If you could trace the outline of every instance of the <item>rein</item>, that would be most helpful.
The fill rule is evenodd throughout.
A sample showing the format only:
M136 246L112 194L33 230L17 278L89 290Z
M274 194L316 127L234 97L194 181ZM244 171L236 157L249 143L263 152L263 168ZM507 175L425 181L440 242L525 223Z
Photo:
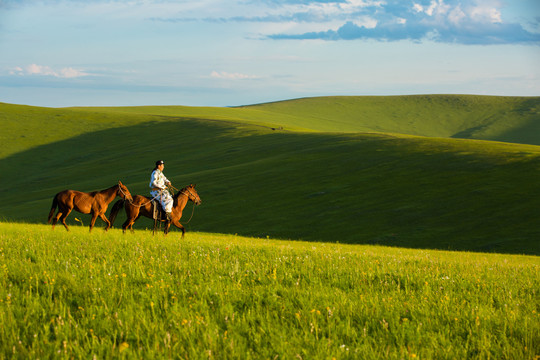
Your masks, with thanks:
M137 205L133 203L134 202L128 200L132 206L136 207L140 207L138 208L145 206L150 203L154 200L158 198L159 196L160 198L160 194L157 195L151 199L144 203L140 205Z
M150 203L154 200L160 196L158 195L157 195L151 199L147 202L140 205L137 205L133 203L133 200L129 200L126 198L126 194L118 184L118 187L120 191L124 196L124 201L128 201L131 205L135 207L139 207L139 208L144 206Z
M193 202L192 209L192 213L188 221L186 222L184 222L184 224L188 224L191 220L194 214L195 204L194 200ZM184 189L180 193L188 197L188 200L190 200L188 195L184 192ZM195 197L189 190L185 190L186 191L194 197Z

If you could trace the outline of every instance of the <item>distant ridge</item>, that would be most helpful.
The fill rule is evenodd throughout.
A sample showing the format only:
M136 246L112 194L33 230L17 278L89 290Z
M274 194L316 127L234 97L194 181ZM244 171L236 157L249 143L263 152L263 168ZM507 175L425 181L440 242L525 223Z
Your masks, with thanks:
M296 126L322 131L363 132L373 132L394 133L434 137L477 139L540 145L540 97L509 97L466 95L410 95L408 96L338 96L305 98L246 106L241 108L256 109L299 119L291 122Z
M91 113L106 113L105 120L115 113L143 116L154 116L154 120L165 120L169 118L183 118L209 120L234 121L292 130L299 130L323 132L368 132L389 133L433 137L487 140L525 144L540 145L540 97L515 97L464 95L407 95L405 96L335 96L303 98L235 107L146 106L122 107L83 107L52 109L0 103L0 120L4 126L9 125L10 121L9 114L19 114L26 117L34 112L49 113L53 112L59 116L66 116L74 111L92 117ZM106 128L107 121L99 118L97 122L89 121L87 130ZM114 124L121 126L121 121L115 118Z

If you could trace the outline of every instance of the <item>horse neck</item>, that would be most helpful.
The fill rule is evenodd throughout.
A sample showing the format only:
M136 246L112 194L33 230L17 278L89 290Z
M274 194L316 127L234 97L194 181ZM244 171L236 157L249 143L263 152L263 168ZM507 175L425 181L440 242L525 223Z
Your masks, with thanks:
M189 199L188 195L183 192L183 190L181 190L178 195L176 199L176 208L180 208L179 209L181 212L185 207L186 206Z
M101 191L100 192L104 197L106 203L110 203L111 202L115 199L118 194L119 190L119 185L116 185L112 187Z

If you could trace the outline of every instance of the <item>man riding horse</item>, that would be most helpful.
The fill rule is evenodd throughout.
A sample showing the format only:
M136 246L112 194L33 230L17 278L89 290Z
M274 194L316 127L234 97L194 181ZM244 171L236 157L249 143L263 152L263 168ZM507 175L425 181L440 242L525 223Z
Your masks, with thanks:
M163 173L164 165L163 159L156 162L156 166L151 174L151 178L149 186L151 189L150 193L153 198L158 199L162 207L166 214L169 221L171 220L171 215L173 204L173 198L167 189L167 186L171 186L171 182L170 182Z

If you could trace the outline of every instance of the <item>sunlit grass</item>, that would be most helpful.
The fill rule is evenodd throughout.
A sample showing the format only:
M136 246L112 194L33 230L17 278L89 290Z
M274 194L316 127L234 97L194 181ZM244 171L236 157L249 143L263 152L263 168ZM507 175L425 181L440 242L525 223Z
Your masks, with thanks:
M31 358L45 357L106 358L116 357L139 358L281 358L328 359L493 358L502 359L533 358L540 353L539 257L399 249L386 247L297 242L191 232L181 242L177 233L153 236L148 230L123 235L119 230L105 232L98 228L89 234L87 228L72 225L70 233L58 228L52 232L50 226L0 223L0 357Z

